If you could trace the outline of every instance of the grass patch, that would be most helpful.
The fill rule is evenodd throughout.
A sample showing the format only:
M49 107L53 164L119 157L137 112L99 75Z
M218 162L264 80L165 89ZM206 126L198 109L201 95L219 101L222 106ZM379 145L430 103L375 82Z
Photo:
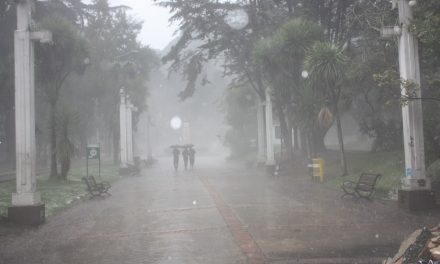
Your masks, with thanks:
M16 185L15 181L12 181L8 182L0 183L0 215L5 216L7 215L7 209L11 202L11 195L13 191L14 193L16 189Z
M345 177L340 177L341 173L339 156L339 152L335 151L330 151L324 155L323 155L326 160L326 167L325 167L327 179L326 184L334 188L340 188L341 183L346 180L352 180L356 181L362 172L380 173L382 176L376 186L376 195L382 197L388 196L389 192L400 187L401 180L404 170L404 164L403 153L399 151L391 152L347 152L346 155L349 175Z
M70 172L67 180L50 180L48 173L38 176L37 183L37 189L41 194L42 200L45 204L46 216L51 216L58 210L67 207L80 197L86 194L85 184L80 179L86 175L86 166L73 166ZM101 168L101 177L98 177L98 167L94 165L89 167L89 174L94 175L98 182L101 181L107 181L111 183L117 181L120 177L118 173L118 166L116 165L104 164ZM0 183L0 215L6 216L8 207L11 203L11 195L16 189L16 181L11 181Z

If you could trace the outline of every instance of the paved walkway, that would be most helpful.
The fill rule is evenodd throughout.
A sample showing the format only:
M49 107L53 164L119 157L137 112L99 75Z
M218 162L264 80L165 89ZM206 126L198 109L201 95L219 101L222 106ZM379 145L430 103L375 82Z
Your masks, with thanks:
M123 179L112 188L112 197L85 201L52 217L42 227L15 235L0 236L0 263L129 263L217 263L221 264L250 263L340 263L380 263L378 259L394 254L403 238L415 229L425 225L429 226L437 224L440 214L409 214L397 209L395 203L380 201L355 203L349 199L341 200L339 191L331 190L309 180L291 176L272 177L257 170L250 170L242 166L227 164L219 160L198 160L197 168L193 171L172 172L171 160L162 160L154 169L142 171L142 176Z

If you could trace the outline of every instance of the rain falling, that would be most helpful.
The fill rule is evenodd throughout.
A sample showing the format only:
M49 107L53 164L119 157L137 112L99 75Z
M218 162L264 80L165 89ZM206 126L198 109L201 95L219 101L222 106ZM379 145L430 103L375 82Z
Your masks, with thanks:
M55 263L106 263L123 264L158 263L279 264L296 263L313 264L434 264L440 262L440 117L440 45L440 1L433 0L108 0L0 0L0 166L0 264Z

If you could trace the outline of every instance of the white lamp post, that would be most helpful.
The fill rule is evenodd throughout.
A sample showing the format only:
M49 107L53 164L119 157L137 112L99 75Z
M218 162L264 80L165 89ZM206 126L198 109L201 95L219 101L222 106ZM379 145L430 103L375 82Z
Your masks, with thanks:
M127 163L130 165L134 165L133 138L133 132L132 115L133 111L137 110L131 102L129 97L127 94L126 101L127 99L126 106L126 123L127 133Z
M131 103L129 95L126 94L124 87L122 87L120 91L120 174L124 175L129 172L130 167L134 166L133 137L132 112L138 109Z
M275 166L274 149L274 142L273 121L273 111L272 106L271 97L269 89L266 89L266 102L265 106L266 122L266 165L267 167L271 167Z
M257 110L257 119L258 137L257 141L258 147L258 153L257 160L258 164L262 164L264 165L266 159L265 146L265 120L264 114L265 116L264 109L264 103L260 98L258 95Z
M22 0L16 1L17 7L17 30L15 31L14 42L15 76L15 112L16 134L16 193L12 193L12 206L8 208L8 216L12 221L25 224L40 224L45 220L44 206L41 202L40 194L36 191L36 183L35 162L36 158L35 147L35 109L34 68L34 48L33 41L50 42L52 39L51 33L47 31L32 31L30 27L32 23L32 12L34 8L34 3L30 0Z
M127 118L126 103L126 99L124 87L123 86L120 90L120 169L123 170L127 168L128 166L128 159L127 140Z
M405 157L405 168L406 166L405 177L402 183L402 188L407 190L424 189L430 189L429 183L422 186L418 183L418 179L425 179L423 123L422 105L420 100L413 100L406 104L402 108L404 135ZM419 65L418 42L414 35L408 30L412 19L412 11L407 0L400 0L398 4L399 8L399 20L402 26L402 32L399 41L399 63L400 73L402 80L413 82L420 86L420 72ZM417 98L421 97L420 88L415 91ZM402 94L407 95L406 87L402 87Z
M405 158L405 175L402 181L402 189L399 193L399 198L400 204L409 209L417 209L434 204L434 200L430 193L431 184L425 173L424 142L422 103L420 100L411 100L402 107L403 126ZM413 20L412 8L416 3L416 1L398 0L399 16L399 21L402 26L401 33L399 40L399 61L400 75L402 80L413 82L420 86L420 73L418 47L418 41L409 28L412 18ZM416 97L421 98L421 93L420 89L415 89ZM407 94L406 87L402 87L402 95Z
M148 110L147 115L147 160L150 161L153 159L152 149L151 140L152 133L151 128L151 119L150 110Z
M403 131L404 141L405 163L405 172L402 181L402 188L399 192L399 205L411 210L420 209L424 207L429 207L434 204L434 200L430 192L430 182L425 173L424 142L422 104L420 100L408 100L410 101L402 106ZM382 30L382 36L386 37L395 36L399 37L399 64L400 76L402 80L412 82L420 86L420 73L418 47L418 42L416 38L409 29L411 21L413 18L412 7L418 3L414 0L393 0L393 7L398 6L400 27L387 27ZM401 88L403 97L407 95L407 88L403 84ZM419 88L414 91L417 98L421 98L421 92Z

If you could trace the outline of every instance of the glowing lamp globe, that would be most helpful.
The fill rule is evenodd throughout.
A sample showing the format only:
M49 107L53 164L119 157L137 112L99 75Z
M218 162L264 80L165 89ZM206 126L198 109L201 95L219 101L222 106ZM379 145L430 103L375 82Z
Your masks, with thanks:
M180 129L182 125L182 121L180 117L176 116L175 116L171 119L170 124L171 128L175 130L179 130Z

